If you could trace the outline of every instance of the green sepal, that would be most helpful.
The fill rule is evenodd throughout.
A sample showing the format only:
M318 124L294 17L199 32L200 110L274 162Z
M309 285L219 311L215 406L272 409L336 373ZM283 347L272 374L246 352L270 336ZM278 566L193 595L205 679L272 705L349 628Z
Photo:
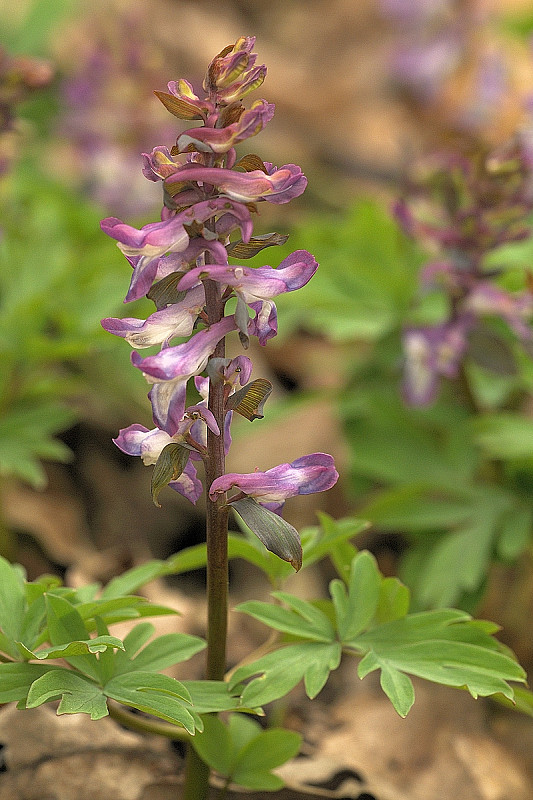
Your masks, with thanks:
M190 456L190 449L179 443L170 443L163 448L154 467L151 483L151 491L153 502L157 507L161 507L158 501L159 492L172 481L178 479L185 468Z
M180 271L169 274L154 284L148 292L146 296L155 304L158 310L164 309L169 305L179 303L185 296L187 291L179 291L176 287L185 273Z
M273 388L271 382L264 378L259 378L248 384L228 397L226 409L235 411L250 421L264 418L263 410L264 404L270 395Z
M262 171L266 174L268 174L267 169L262 159L257 154L247 154L238 160L234 165L234 169L240 169L246 172L258 170Z
M236 259L246 259L251 258L258 254L261 250L271 246L284 245L290 236L280 234L275 232L265 234L253 237L246 243L241 240L236 241L230 244L227 248L227 255Z
M303 555L300 537L295 528L278 515L258 503L250 496L228 503L236 512L250 529L260 540L269 551L291 564L296 572L301 568Z
M154 91L154 93L170 113L180 119L189 120L202 120L203 116L201 112L197 110L192 106L179 98L169 93L158 91Z

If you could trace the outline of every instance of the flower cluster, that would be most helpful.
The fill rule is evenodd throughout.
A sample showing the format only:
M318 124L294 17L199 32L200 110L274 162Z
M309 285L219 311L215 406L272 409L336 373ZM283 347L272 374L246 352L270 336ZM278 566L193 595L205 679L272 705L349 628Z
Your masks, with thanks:
M226 453L230 443L229 428L234 410L250 420L262 417L262 408L272 386L262 378L249 382L253 365L245 355L226 360L221 345L228 334L236 330L245 349L254 335L262 346L277 333L277 315L274 297L301 288L310 280L319 265L308 251L294 251L276 268L265 266L258 268L230 265L229 257L246 260L268 246L285 243L287 237L275 233L254 237L252 216L261 202L284 204L303 193L307 181L298 166L290 163L279 168L251 153L237 160L235 145L261 131L272 117L275 107L263 100L256 101L246 110L241 100L264 81L266 68L255 64L254 38L242 37L225 49L209 65L203 86L207 96L200 98L186 80L170 81L167 92L155 92L166 108L179 119L200 121L200 125L183 131L171 151L160 145L144 156L144 177L161 184L164 193L161 220L137 229L114 217L102 220L101 227L116 243L134 269L125 302L147 295L156 304L156 311L147 318L103 319L103 328L123 338L133 347L132 362L152 385L149 393L155 429L134 424L121 431L115 442L125 453L140 456L145 464L154 464L152 491L155 503L162 487L168 485L194 503L203 489L196 472L196 462L209 459L208 436L223 438ZM234 489L238 492L228 503L254 499L266 514L279 513L287 497L330 489L338 477L330 455L312 454L262 473L218 475L208 490L212 502ZM208 402L212 389L223 386L224 411L217 421ZM187 387L192 378L201 397L197 403L187 407ZM142 357L138 350L160 345L159 353ZM226 315L225 304L230 297L236 298L234 312ZM174 344L176 336L187 340Z
M502 245L523 240L532 234L526 218L533 207L532 148L526 131L497 151L462 154L440 154L424 161L410 182L406 196L396 204L396 215L405 231L439 255L424 267L421 274L421 289L426 292L436 287L446 292L448 313L438 325L410 327L404 331L405 369L405 398L412 405L426 405L436 398L440 376L456 379L464 359L468 357L484 367L503 374L513 374L515 370L514 356L506 337L487 324L486 317L498 317L505 322L528 352L533 352L533 332L527 323L533 314L533 294L529 285L520 292L508 292L496 282L503 270L486 265L486 257Z

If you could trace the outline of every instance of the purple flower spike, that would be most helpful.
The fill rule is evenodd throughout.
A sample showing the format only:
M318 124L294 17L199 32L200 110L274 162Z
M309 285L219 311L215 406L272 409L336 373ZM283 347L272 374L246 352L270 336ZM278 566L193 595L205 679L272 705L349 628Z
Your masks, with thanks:
M234 147L237 143L253 136L260 132L273 117L275 108L274 104L270 104L263 100L259 100L252 104L249 110L243 113L238 121L222 128L200 127L186 130L177 139L177 148L180 153L188 152L192 149L201 152L222 154L227 152Z
M124 338L132 347L140 349L159 344L164 344L174 337L183 337L191 335L196 320L205 303L205 293L203 284L190 289L184 299L161 310L154 313L145 320L134 318L106 318L101 321L102 326L109 332Z
M262 504L275 504L279 506L288 498L298 495L304 495L329 490L337 481L339 476L335 469L333 459L330 455L322 453L316 453L298 458L294 462L282 464L264 472L257 472L249 474L228 473L213 481L210 490L209 495L212 500L216 500L217 496L233 489L255 499Z
M101 227L104 233L117 240L120 250L127 256L148 256L154 258L166 252L184 250L190 241L179 214L170 219L148 224L139 230L127 224L116 218L107 218L101 221Z
M157 355L141 358L138 353L134 351L131 358L133 364L144 372L150 382L169 381L189 378L205 369L209 358L219 341L229 332L237 328L233 316L228 316L210 327L195 334L189 341L179 345L162 349Z
M501 316L521 340L529 341L533 336L533 332L527 322L533 314L533 296L529 291L515 294L511 294L487 282L480 282L467 297L464 304L464 309L479 315L487 314Z

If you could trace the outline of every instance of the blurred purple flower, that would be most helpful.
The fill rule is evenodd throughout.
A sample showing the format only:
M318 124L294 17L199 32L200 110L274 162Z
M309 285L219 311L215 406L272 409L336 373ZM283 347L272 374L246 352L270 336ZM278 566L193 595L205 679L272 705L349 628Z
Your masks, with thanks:
M403 345L405 357L404 374L404 395L407 403L416 406L428 405L435 399L438 391L440 377L456 378L461 360L467 348L467 333L474 319L466 317L456 322L448 322L433 326L405 329L403 336Z

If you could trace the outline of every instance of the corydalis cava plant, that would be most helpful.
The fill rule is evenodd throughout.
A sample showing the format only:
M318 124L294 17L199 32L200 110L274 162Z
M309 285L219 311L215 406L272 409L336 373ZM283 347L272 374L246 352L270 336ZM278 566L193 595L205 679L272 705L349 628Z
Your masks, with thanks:
M436 154L420 163L409 181L405 197L396 204L396 215L406 233L430 248L438 255L423 268L420 278L422 294L438 288L446 299L446 315L436 324L406 326L403 337L405 356L404 394L408 403L422 406L431 403L437 396L441 377L455 379L461 376L464 364L469 360L495 373L510 376L517 372L513 345L505 332L490 325L498 317L508 327L527 354L533 353L533 333L528 323L533 314L533 294L530 277L521 291L511 292L498 283L504 269L486 263L502 245L525 240L532 236L527 216L533 207L531 130L523 129L511 141L495 151L460 151Z
M134 349L131 363L142 371L151 386L149 394L155 428L134 424L122 430L114 441L124 453L141 457L145 465L153 465L152 496L157 505L160 491L167 485L195 504L204 490L197 474L198 461L205 463L208 515L207 540L226 536L228 506L232 506L268 549L300 569L302 556L299 535L280 515L287 497L330 489L338 478L331 456L318 452L252 475L224 475L224 458L231 444L230 425L234 411L252 420L262 417L263 404L273 388L263 377L251 381L252 363L248 357L225 358L225 336L236 331L245 349L254 335L262 346L277 333L276 295L302 288L319 266L309 252L302 250L290 254L278 268L231 266L228 258L248 259L267 247L284 243L287 237L274 233L253 237L253 216L260 202L286 203L303 193L307 182L299 167L293 164L276 167L252 153L237 159L235 145L259 133L274 115L274 105L258 99L246 110L241 100L264 82L266 67L257 65L253 37L242 37L219 53L208 66L203 86L207 96L200 98L186 80L170 81L167 92L155 92L166 108L177 118L201 123L180 133L172 150L160 145L144 156L144 176L163 185L163 206L160 220L137 229L113 217L101 221L102 229L114 239L134 269L125 302L147 295L157 308L146 320L133 318L102 320L103 328L127 340ZM187 386L192 379L198 392L198 402L187 407ZM159 354L142 357L138 350L160 344ZM226 315L226 302L235 296L235 312ZM183 343L172 345L174 337L190 337Z

